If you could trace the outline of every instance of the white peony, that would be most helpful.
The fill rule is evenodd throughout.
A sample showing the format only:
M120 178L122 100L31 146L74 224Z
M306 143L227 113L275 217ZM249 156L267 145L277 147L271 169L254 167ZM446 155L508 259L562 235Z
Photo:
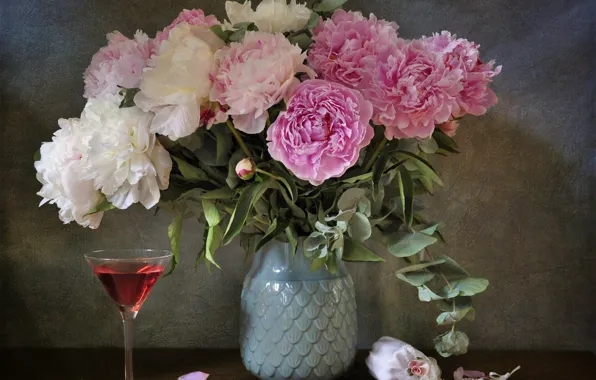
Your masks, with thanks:
M100 99L89 99L81 117L81 124L93 131L89 143L89 149L84 161L84 178L93 181L95 188L101 191L116 208L125 209L134 203L139 202L147 208L151 208L159 201L160 191L168 187L172 162L168 152L160 144L150 130L153 115L142 111L139 107L119 108L121 98L117 96L107 96Z
M257 7L255 11L252 10L251 1L246 1L242 4L232 1L226 1L225 6L226 12L231 25L243 22L254 22L259 31L270 33L280 33L296 31L303 29L307 24L312 12L305 4L297 4L295 0L291 0L289 5L285 0L263 0Z
M192 134L201 124L201 106L208 101L211 85L209 74L214 64L214 53L224 45L223 41L207 28L202 26L192 26L187 23L181 23L172 29L169 33L168 39L163 41L157 54L153 56L143 74L140 86L140 92L136 95L134 100L136 105L145 111L151 111L155 113L150 128L151 133L157 133L167 136L173 140Z
M102 220L103 212L87 215L89 211L96 207L103 199L102 194L94 188L92 180L82 178L83 169L82 162L88 150L87 142L90 138L90 131L82 127L79 119L62 119L58 121L60 129L54 133L53 141L43 143L40 150L41 159L34 164L37 171L37 178L42 184L42 188L37 194L43 197L40 206L46 203L56 204L59 209L59 219L65 223L75 221L84 227L97 228Z
M369 356L365 361L372 375L379 380L441 380L441 371L435 359L427 357L421 352L405 342L389 337L383 337L375 343Z

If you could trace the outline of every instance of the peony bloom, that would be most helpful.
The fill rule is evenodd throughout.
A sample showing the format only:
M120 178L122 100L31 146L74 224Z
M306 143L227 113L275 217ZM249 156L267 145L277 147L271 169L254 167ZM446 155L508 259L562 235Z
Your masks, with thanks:
M238 162L235 168L236 173L240 179L245 180L245 181L249 180L254 176L256 167L254 162L249 158L244 158Z
M145 111L151 111L156 114L151 123L151 133L158 133L166 136L173 140L190 135L201 125L205 123L205 119L201 119L201 112L210 109L211 105L207 104L211 84L209 74L213 67L215 51L223 46L223 42L212 32L208 28L181 23L170 30L168 38L161 43L158 53L151 58L149 66L145 71L140 86L140 92L136 95L134 100L136 105Z
M184 9L175 20L162 31L158 32L154 40L157 47L159 47L163 41L167 39L171 30L179 24L182 23L186 23L192 26L202 26L210 28L220 23L214 15L210 15L206 16L203 10L199 9L194 9L190 10Z
M286 111L282 112L267 131L268 149L272 158L282 162L294 175L303 180L307 180L314 185L319 185L329 178L339 177L357 162L360 150L369 144L374 134L374 130L369 124L372 113L372 105L357 91L336 83L319 80L307 80L299 85L291 96Z
M125 209L138 201L149 209L159 202L160 192L168 187L172 163L169 153L160 145L155 135L150 133L152 114L144 112L137 107L119 108L121 98L117 96L110 96L99 99L90 99L85 107L81 117L81 123L92 130L88 151L84 161L84 179L93 181L94 187L102 192L115 207Z
M226 12L231 25L244 22L254 22L259 31L270 33L282 33L296 31L305 28L311 14L311 10L307 8L306 4L297 4L295 0L291 0L289 5L285 0L262 0L254 12L252 9L250 1L246 1L242 4L232 1L226 1L225 6Z
M85 88L84 97L89 98L93 98L102 96L106 94L116 94L119 90L118 86L126 88L137 88L140 82L143 70L147 65L149 58L155 51L155 46L153 42L146 34L138 30L135 34L134 39L130 39L116 31L107 35L108 45L100 49L92 58L90 66L86 69L84 76Z
M235 128L249 134L259 133L264 129L268 115L267 109L281 101L293 86L297 85L300 81L294 76L301 71L314 75L310 69L303 64L305 56L299 47L291 44L282 34L272 34L261 32L247 32L244 40L240 43L233 42L216 53L216 62L215 69L212 74L213 86L211 93L211 100L216 101L229 107L227 114L232 116Z
M368 19L359 12L348 12L341 10L336 10L331 18L319 23L313 32L313 43L308 55L308 64L320 75L321 79L340 83L353 88L358 88L365 74L365 63L367 59L374 59L382 50L398 42L397 31L398 27L396 23L377 19L372 13Z
M444 31L440 34L436 33L431 37L426 37L422 39L428 49L441 55L447 67L457 70L461 70L463 74L462 83L462 91L458 94L457 99L460 109L454 114L455 118L469 113L478 116L483 115L489 108L497 103L497 98L494 92L487 86L492 82L492 78L501 72L501 66L494 68L494 60L484 64L479 57L479 46L465 39L459 39L447 31Z
M450 121L437 125L438 128L449 137L454 137L456 133L456 131L459 125L459 121L457 120L450 120Z
M456 97L462 89L462 70L448 67L438 54L427 50L422 42L417 40L411 41L400 40L397 44L388 49L378 56L367 59L367 69L370 76L362 85L362 91L372 103L374 107L373 122L385 126L385 136L390 140L394 138L425 138L431 135L436 124L447 122L453 114L458 114L459 108Z
M89 130L81 127L79 119L59 119L60 129L54 133L53 141L43 143L40 150L41 158L35 164L38 180L43 184L42 188L37 194L43 197L40 206L46 203L56 204L59 209L59 219L65 223L75 221L84 227L97 228L102 220L103 212L87 215L90 211L101 203L103 199L102 194L94 188L92 180L82 179L83 168L82 161L88 150L87 143L90 137Z
M371 353L365 361L372 375L379 380L441 380L441 371L434 358L428 357L412 346L402 341L389 337L383 337L374 344Z

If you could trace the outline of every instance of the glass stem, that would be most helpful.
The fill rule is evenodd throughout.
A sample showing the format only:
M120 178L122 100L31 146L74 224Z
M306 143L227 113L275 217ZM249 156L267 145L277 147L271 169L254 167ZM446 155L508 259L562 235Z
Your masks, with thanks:
M123 320L124 336L125 362L125 380L133 380L133 358L132 351L133 347L134 327L134 320L137 314L131 307L125 307L121 310L122 320Z

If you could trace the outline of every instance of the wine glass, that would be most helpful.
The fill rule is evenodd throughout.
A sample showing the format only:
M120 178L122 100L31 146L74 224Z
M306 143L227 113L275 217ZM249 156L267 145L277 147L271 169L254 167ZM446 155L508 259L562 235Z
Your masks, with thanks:
M109 295L116 304L122 316L124 331L125 365L125 380L133 380L133 363L132 359L133 331L134 320L139 310L159 278L168 266L172 257L172 253L168 251L144 249L131 249L127 250L99 250L86 254L85 258L95 274L102 283Z

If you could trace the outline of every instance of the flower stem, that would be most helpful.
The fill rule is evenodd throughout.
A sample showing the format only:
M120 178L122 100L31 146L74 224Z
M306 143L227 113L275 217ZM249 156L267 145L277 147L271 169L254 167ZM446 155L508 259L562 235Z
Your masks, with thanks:
M255 168L255 172L263 174L275 179L279 181L281 180L281 177L277 176L273 174L258 168Z
M241 148L248 158L252 158L252 156L250 152L244 142L242 138L238 132L234 127L229 117L227 121L226 119L226 124L236 140Z
M388 141L386 138L382 138L381 142L378 144L369 160L366 164L364 168L365 173L369 171L382 150L384 148Z

